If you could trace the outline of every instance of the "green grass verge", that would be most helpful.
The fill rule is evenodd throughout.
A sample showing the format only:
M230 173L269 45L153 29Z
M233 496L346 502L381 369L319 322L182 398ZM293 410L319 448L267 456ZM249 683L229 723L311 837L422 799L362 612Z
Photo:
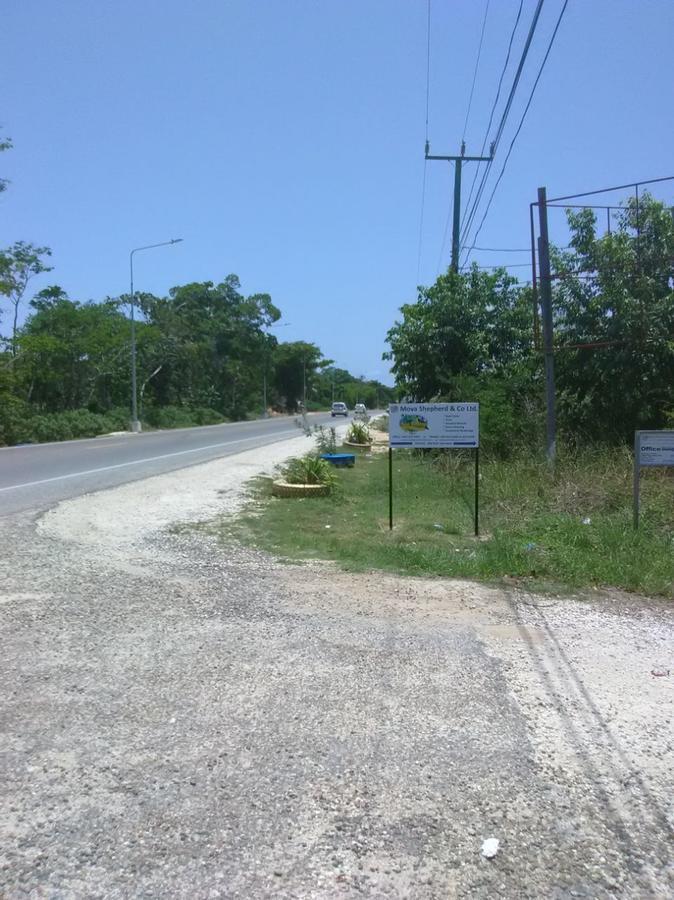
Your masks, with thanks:
M473 472L470 462L458 454L433 458L398 450L394 455L394 531L388 530L388 479L386 454L358 457L355 468L338 471L339 486L335 498L273 499L269 480L259 480L245 514L227 527L237 538L293 560L314 559L335 560L348 570L377 569L415 575L435 575L495 580L506 576L531 579L537 588L553 584L575 587L612 586L651 595L674 597L674 478L664 470L652 470L643 476L643 527L636 533L632 529L630 455L625 451L600 451L562 460L553 479L544 464L532 458L485 462L481 471L481 539L472 537Z

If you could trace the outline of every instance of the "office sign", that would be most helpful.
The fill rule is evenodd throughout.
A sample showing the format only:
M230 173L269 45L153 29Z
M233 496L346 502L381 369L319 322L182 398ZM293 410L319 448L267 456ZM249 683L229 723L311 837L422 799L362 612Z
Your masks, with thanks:
M640 431L636 432L635 450L638 457L638 464L642 467L667 466L674 466L674 430L663 430L659 431Z
M462 403L410 403L390 404L389 409L389 447L394 448L479 448L479 403L464 402Z
M635 431L634 454L633 499L633 507L634 527L638 529L640 514L640 476L642 468L657 467L674 467L674 430L660 430L656 431Z

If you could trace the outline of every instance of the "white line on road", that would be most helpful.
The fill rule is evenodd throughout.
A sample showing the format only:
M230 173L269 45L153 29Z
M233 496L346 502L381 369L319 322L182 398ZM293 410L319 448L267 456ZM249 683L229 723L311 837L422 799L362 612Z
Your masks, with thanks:
M130 466L162 460L170 458L251 441L257 438L253 436L245 438L213 444L181 451L174 452L113 465L106 466L39 480L0 488L0 493L23 488L28 488L58 481L114 470ZM277 435L285 436L291 434L298 436L297 429L277 433ZM266 443L275 443L275 439Z

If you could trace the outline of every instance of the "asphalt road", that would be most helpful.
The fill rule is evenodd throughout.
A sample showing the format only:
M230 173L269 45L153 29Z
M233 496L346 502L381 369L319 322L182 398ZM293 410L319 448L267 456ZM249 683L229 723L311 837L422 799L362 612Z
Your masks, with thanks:
M291 415L269 419L183 429L108 436L75 441L14 447L0 449L0 516L47 507L59 501L193 465L297 436L299 432ZM310 414L309 419L312 424L321 424L333 421L328 413Z

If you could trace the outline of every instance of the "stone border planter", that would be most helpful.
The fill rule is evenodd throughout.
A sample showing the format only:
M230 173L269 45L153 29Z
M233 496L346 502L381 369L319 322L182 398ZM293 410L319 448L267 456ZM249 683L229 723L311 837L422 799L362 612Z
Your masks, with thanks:
M319 496L325 496L329 495L330 489L330 485L314 484L290 484L283 481L274 481L272 484L272 495L279 497L296 497Z
M360 450L364 450L367 451L371 450L372 444L370 443L363 444L350 442L345 440L342 445Z

